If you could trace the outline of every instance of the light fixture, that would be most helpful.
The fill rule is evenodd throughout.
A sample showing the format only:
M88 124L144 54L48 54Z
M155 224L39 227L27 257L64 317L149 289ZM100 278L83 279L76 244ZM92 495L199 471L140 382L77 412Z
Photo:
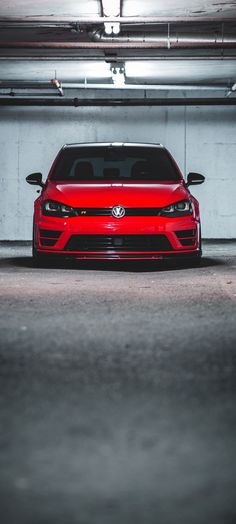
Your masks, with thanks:
M108 35L112 35L112 34L116 35L120 33L120 23L118 22L106 22L104 23L105 33Z
M120 0L102 0L102 5L103 13L104 17L107 17L107 22L104 23L105 33L108 35L112 35L112 34L116 35L120 33L120 25L119 21L111 21L111 19L113 19L117 17L120 17L121 13L121 4Z
M120 0L102 0L102 3L103 13L105 17L115 17L120 16Z
M121 88L125 86L125 69L124 64L120 64L118 63L115 65L111 65L110 70L111 68L112 79L115 87L119 88L120 87Z

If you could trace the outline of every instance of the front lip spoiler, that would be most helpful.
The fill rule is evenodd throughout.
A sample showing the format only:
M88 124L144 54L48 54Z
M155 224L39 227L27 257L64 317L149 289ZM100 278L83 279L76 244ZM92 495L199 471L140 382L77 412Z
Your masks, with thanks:
M136 256L123 254L125 255L108 255L110 256L104 255L100 255L100 256L96 254L97 255L86 255L74 256L73 258L77 260L108 260L106 261L113 260L163 260L164 257L161 255L138 255Z
M99 253L83 253L79 254L78 252L71 253L65 252L62 253L60 252L41 250L39 253L49 257L54 258L72 260L105 260L109 261L116 260L160 260L189 259L193 259L201 255L201 251L197 250L190 252L185 251L180 253L159 253L121 253L117 254Z
M195 256L200 256L201 254L200 252L196 252L193 254L178 254L156 255L135 255L137 256L131 255L111 255L107 256L103 255L82 255L71 257L78 260L108 260L106 261L113 260L167 260L182 259L180 260L189 259L193 259L197 257Z

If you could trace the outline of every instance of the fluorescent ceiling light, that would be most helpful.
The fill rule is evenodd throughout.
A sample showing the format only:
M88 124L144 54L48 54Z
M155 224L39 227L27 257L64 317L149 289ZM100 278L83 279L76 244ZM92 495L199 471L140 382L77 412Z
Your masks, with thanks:
M118 88L121 87L125 86L125 77L124 73L119 73L115 74L112 74L112 78L113 80L114 86Z
M104 16L111 17L115 17L120 16L120 0L102 0L102 3Z

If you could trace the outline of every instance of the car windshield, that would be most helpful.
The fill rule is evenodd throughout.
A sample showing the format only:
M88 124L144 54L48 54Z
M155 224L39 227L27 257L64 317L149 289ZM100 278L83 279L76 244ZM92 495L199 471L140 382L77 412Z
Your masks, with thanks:
M104 181L108 180L117 181L168 181L175 182L179 180L180 176L171 158L165 149L148 147L124 147L111 146L103 147L77 147L65 148L61 153L51 176L51 180L70 181Z

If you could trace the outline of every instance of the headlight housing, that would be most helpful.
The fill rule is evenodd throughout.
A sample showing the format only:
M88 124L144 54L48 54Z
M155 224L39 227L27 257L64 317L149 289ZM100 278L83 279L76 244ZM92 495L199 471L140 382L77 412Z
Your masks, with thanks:
M184 216L188 216L193 214L193 207L191 201L187 200L183 200L167 206L161 209L159 215L162 216L179 217Z
M68 217L76 216L76 211L71 207L53 200L48 200L43 202L42 207L42 215L61 217L67 218Z

